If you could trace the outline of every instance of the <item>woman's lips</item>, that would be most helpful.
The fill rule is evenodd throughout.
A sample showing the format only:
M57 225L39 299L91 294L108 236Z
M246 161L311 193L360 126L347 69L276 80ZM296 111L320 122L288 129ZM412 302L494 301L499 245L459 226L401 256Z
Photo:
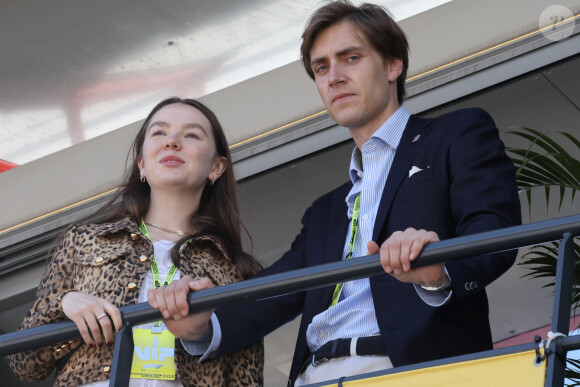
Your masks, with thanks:
M184 161L178 157L174 156L167 156L163 158L162 158L160 162L162 164L168 166L174 166L179 165L184 163Z

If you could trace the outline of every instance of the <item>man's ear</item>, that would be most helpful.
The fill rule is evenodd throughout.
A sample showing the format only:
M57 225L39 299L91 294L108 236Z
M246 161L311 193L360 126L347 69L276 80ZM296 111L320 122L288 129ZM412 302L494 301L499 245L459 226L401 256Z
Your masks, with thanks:
M403 63L402 59L393 59L387 61L387 70L388 80L391 82L396 82L398 78L401 74L403 69Z

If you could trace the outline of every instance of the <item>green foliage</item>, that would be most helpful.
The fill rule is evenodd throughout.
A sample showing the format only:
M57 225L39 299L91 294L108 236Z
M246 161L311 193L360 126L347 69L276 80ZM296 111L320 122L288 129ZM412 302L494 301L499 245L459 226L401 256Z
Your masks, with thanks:
M565 378L570 382L565 385L569 387L580 386L580 360L572 359L567 359L567 367L565 371Z
M519 127L509 132L526 140L529 145L525 148L506 148L511 155L516 169L517 188L526 193L530 210L532 205L531 192L535 187L544 187L547 207L549 205L550 195L550 188L555 187L559 188L558 208L561 209L565 192L570 190L573 201L576 193L580 189L580 141L570 134L563 132L555 132L568 142L569 148L574 150L572 154L567 151L550 136L529 128ZM531 272L525 275L534 278L547 278L552 280L545 287L554 286L558 248L558 242L534 247L524 255L522 261L518 264L527 266ZM580 248L576 238L575 243L576 263L575 268L575 284L580 284L579 252ZM580 306L580 297L575 285L574 292L573 305Z
M550 281L543 287L553 287L555 284L556 270L559 242L552 242L546 244L535 246L528 252L522 256L522 261L517 264L527 266L529 271L524 277L541 278L545 278ZM580 304L580 245L576 239L574 245L575 255L574 282L572 299L572 303L576 309Z
M543 187L548 205L550 197L550 188L559 187L559 208L561 208L564 199L564 195L567 190L571 190L573 200L577 191L580 190L580 162L577 157L580 153L580 142L569 133L557 132L569 141L572 149L577 156L575 157L569 153L553 139L548 136L530 128L521 127L513 131L507 132L526 139L530 144L526 149L507 148L508 153L513 154L512 159L517 169L516 174L519 189L526 193L529 207L531 208L531 190L536 187Z
M510 133L527 140L529 144L526 149L507 148L508 152L512 154L512 159L516 168L516 176L518 189L526 193L530 213L532 208L531 191L537 187L543 187L546 200L546 208L550 201L550 191L552 187L557 187L559 192L558 209L561 209L566 191L571 191L572 201L580 187L580 141L570 134L563 132L556 132L568 142L574 156L568 152L550 136L529 128L520 127ZM555 282L559 242L553 242L532 247L528 253L524 254L519 265L528 266L529 272L525 276L548 279L550 281L543 287L553 287ZM577 237L574 242L575 257L574 280L572 303L575 310L580 305L580 253L580 246ZM567 359L566 377L568 386L580 386L580 361L575 359Z

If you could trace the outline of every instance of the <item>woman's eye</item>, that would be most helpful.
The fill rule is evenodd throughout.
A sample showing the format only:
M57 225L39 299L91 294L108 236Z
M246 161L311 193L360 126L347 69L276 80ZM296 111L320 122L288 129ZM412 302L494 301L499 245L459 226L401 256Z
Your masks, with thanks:
M194 133L189 133L184 137L188 138L192 138L196 139L199 137Z
M154 130L151 135L153 136L164 135L164 132L161 130Z

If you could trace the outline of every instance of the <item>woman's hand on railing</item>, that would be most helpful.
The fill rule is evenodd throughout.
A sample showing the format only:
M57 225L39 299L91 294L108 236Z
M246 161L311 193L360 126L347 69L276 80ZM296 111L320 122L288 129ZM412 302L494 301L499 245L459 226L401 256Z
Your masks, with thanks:
M186 340L199 340L208 334L210 327L210 322L213 310L206 311L189 315L189 308L187 296L190 291L197 291L214 287L212 281L206 277L195 281L191 276L187 275L179 280L173 282L165 287L160 287L157 289L148 291L148 300L151 306L161 311L165 319L165 325L171 333L180 338Z
M100 346L104 343L110 344L114 342L114 335L113 328L117 333L123 326L120 310L107 300L85 293L72 291L66 294L62 299L62 307L63 311L68 318L75 323L83 339L87 345L92 346L96 345Z

